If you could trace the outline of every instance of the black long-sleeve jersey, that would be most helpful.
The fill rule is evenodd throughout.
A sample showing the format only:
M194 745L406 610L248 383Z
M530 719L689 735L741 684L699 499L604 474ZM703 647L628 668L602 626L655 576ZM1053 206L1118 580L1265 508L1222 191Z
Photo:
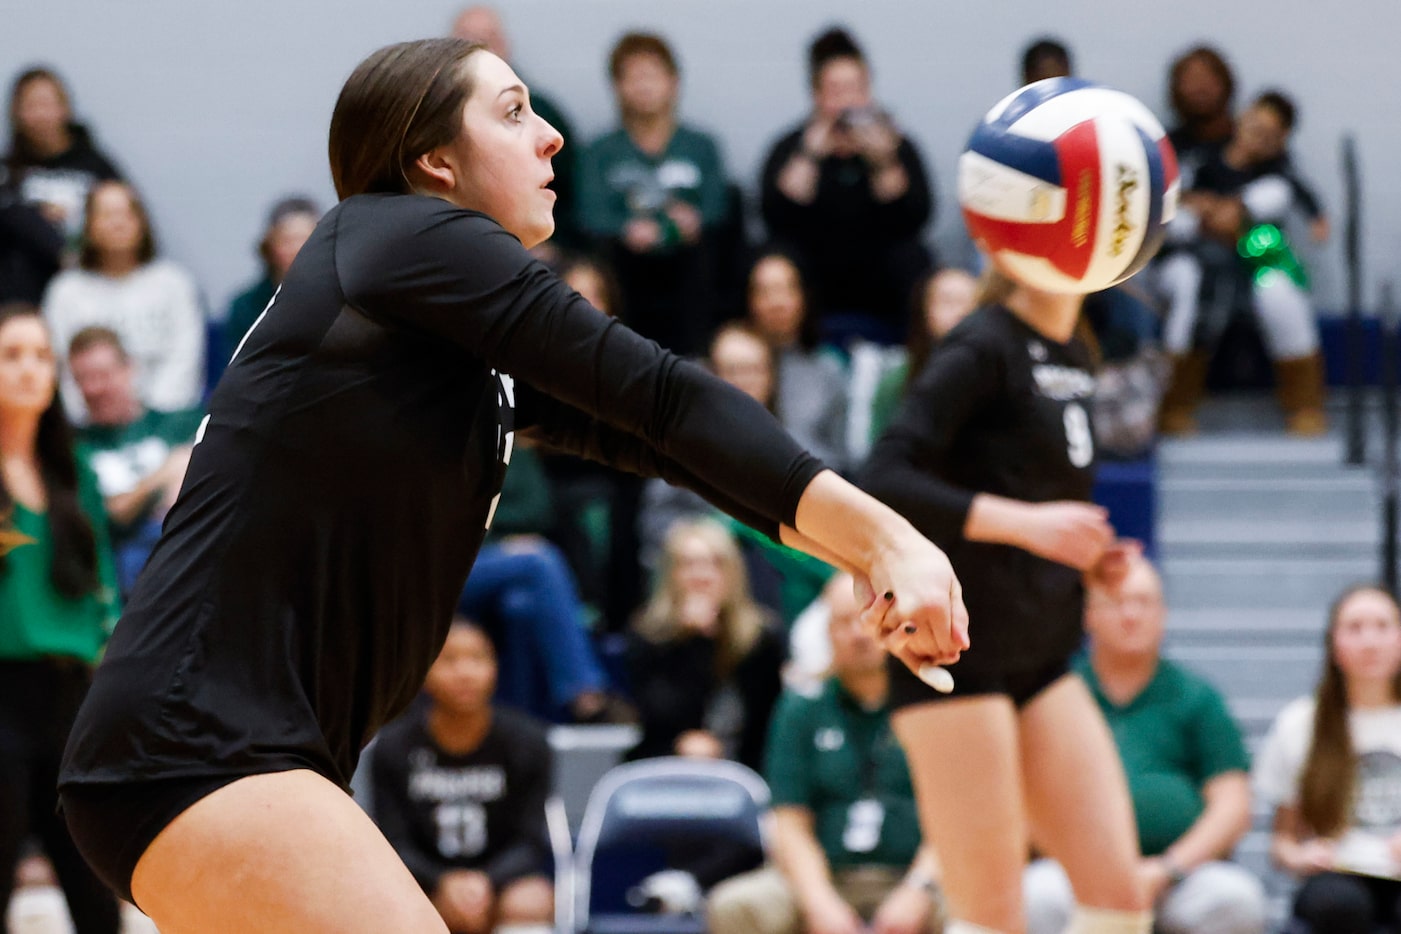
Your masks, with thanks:
M1078 339L1062 344L1046 339L1002 306L989 306L976 311L945 337L913 384L892 425L875 446L861 481L867 490L906 516L918 529L946 551L961 582L970 622L971 645L955 671L986 673L1023 672L1043 668L1071 655L1081 639L1083 595L1080 572L1014 547L969 541L962 534L974 494L988 493L1028 502L1091 499L1095 454L1089 411L1094 384L1088 351Z
M792 523L799 497L822 466L788 437L760 404L599 313L530 256L517 239L488 217L423 195L366 195L349 198L327 214L300 253L280 289L247 335L211 399L178 500L120 622L70 738L60 782L123 782L151 777L244 775L306 766L345 786L366 742L411 701L444 641L453 608L487 528L513 442L513 429L529 429L562 449L693 488L743 520L776 534L778 522Z
M457 869L484 871L497 890L525 876L549 872L550 852L544 808L552 783L552 754L543 729L529 717L499 707L493 711L491 724L479 747L467 754L452 754L442 749L431 734L427 723L428 705L422 705L386 727L371 752L374 820L421 886L431 895L445 872Z

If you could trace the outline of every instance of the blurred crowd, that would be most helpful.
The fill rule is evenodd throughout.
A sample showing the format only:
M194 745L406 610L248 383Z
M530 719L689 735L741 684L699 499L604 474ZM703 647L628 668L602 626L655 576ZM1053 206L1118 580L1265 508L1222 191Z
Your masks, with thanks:
M541 844L550 752L536 723L637 723L641 739L630 756L729 757L760 771L771 785L778 822L771 864L710 889L715 931L909 932L938 929L938 855L918 839L909 775L887 726L883 651L857 628L849 579L726 518L694 493L518 444L487 542L461 595L458 623L417 707L375 749L375 816L456 932L550 920L547 848ZM536 254L601 311L710 369L764 404L799 441L840 472L855 474L933 348L979 304L979 270L943 263L926 236L936 210L930 164L875 90L872 64L849 29L834 27L811 39L807 61L811 108L774 139L754 188L729 174L715 136L684 121L679 64L665 36L629 31L605 55L618 126L590 141L577 137L554 90L531 87L531 103L567 140L555 167L557 233ZM24 600L87 601L112 620L157 539L200 428L202 402L318 222L323 206L297 194L276 198L256 239L259 276L216 313L191 272L165 254L135 182L141 169L103 151L57 71L34 66L12 81L9 144L0 178L0 455L40 462L44 491L0 483L0 683L7 663L67 651L45 622L12 632L3 617ZM1359 912L1396 922L1401 883L1401 818L1386 791L1401 778L1401 620L1394 599L1375 587L1344 594L1328 622L1328 663L1317 692L1284 710L1252 770L1238 728L1211 686L1158 656L1166 612L1157 573L1145 560L1124 590L1090 596L1083 673L1114 727L1134 791L1145 863L1165 931L1263 931L1262 884L1227 860L1251 821L1252 793L1275 813L1273 852L1280 866L1304 879L1292 912L1304 931L1372 931ZM1224 52L1204 44L1181 53L1166 69L1169 132L1182 170L1180 209L1160 257L1141 277L1087 300L1081 329L1100 357L1095 439L1102 457L1149 457L1158 432L1192 433L1212 356L1232 322L1253 320L1274 366L1287 431L1308 436L1326 431L1322 356L1299 240L1329 237L1327 213L1289 156L1297 107L1278 89L1242 101ZM31 839L38 839L67 888L59 827L40 818L52 740L9 736L0 723L0 906ZM1034 931L1062 931L1073 898L1056 866L1039 861L1027 873ZM53 543L85 554L72 574L24 559L45 502L54 518ZM1023 50L1021 82L1074 74L1070 49L1048 37ZM495 9L464 9L451 30L512 60L507 34ZM0 700L32 721L51 702L0 684ZM38 404L29 381L47 365L58 379ZM85 665L99 656L96 644L70 653Z

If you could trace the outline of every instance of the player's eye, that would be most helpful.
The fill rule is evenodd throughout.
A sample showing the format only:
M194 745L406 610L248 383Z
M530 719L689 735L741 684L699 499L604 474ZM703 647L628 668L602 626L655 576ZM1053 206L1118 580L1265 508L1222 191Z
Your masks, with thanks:
M517 103L517 104L512 105L507 114L508 119L518 123L522 121L523 108L522 104Z

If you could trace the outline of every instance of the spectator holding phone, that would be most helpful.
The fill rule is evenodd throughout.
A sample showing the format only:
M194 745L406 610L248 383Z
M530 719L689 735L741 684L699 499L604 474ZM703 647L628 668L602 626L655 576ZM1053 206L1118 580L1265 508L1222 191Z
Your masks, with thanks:
M815 39L809 50L809 75L813 109L803 124L782 137L770 151L762 176L762 213L771 238L792 247L817 274L814 289L826 302L824 338L860 336L894 344L903 339L909 294L919 277L932 267L932 258L920 237L934 210L928 177L918 151L889 114L876 105L872 95L870 68L861 49L844 29L832 28Z

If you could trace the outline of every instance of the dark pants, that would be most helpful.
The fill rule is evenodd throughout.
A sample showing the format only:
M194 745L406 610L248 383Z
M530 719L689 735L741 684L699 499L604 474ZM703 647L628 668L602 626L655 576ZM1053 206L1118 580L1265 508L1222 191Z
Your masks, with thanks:
M116 934L119 928L118 902L80 857L56 808L59 765L66 739L90 680L88 668L75 660L0 661L0 920L4 917L13 889L16 864L27 837L36 837L53 866L66 898L78 934Z
M1401 919L1401 882L1349 874L1326 872L1309 878L1304 882L1295 898L1293 910L1294 920L1304 924L1303 930L1317 934L1374 934L1378 931L1395 931Z

